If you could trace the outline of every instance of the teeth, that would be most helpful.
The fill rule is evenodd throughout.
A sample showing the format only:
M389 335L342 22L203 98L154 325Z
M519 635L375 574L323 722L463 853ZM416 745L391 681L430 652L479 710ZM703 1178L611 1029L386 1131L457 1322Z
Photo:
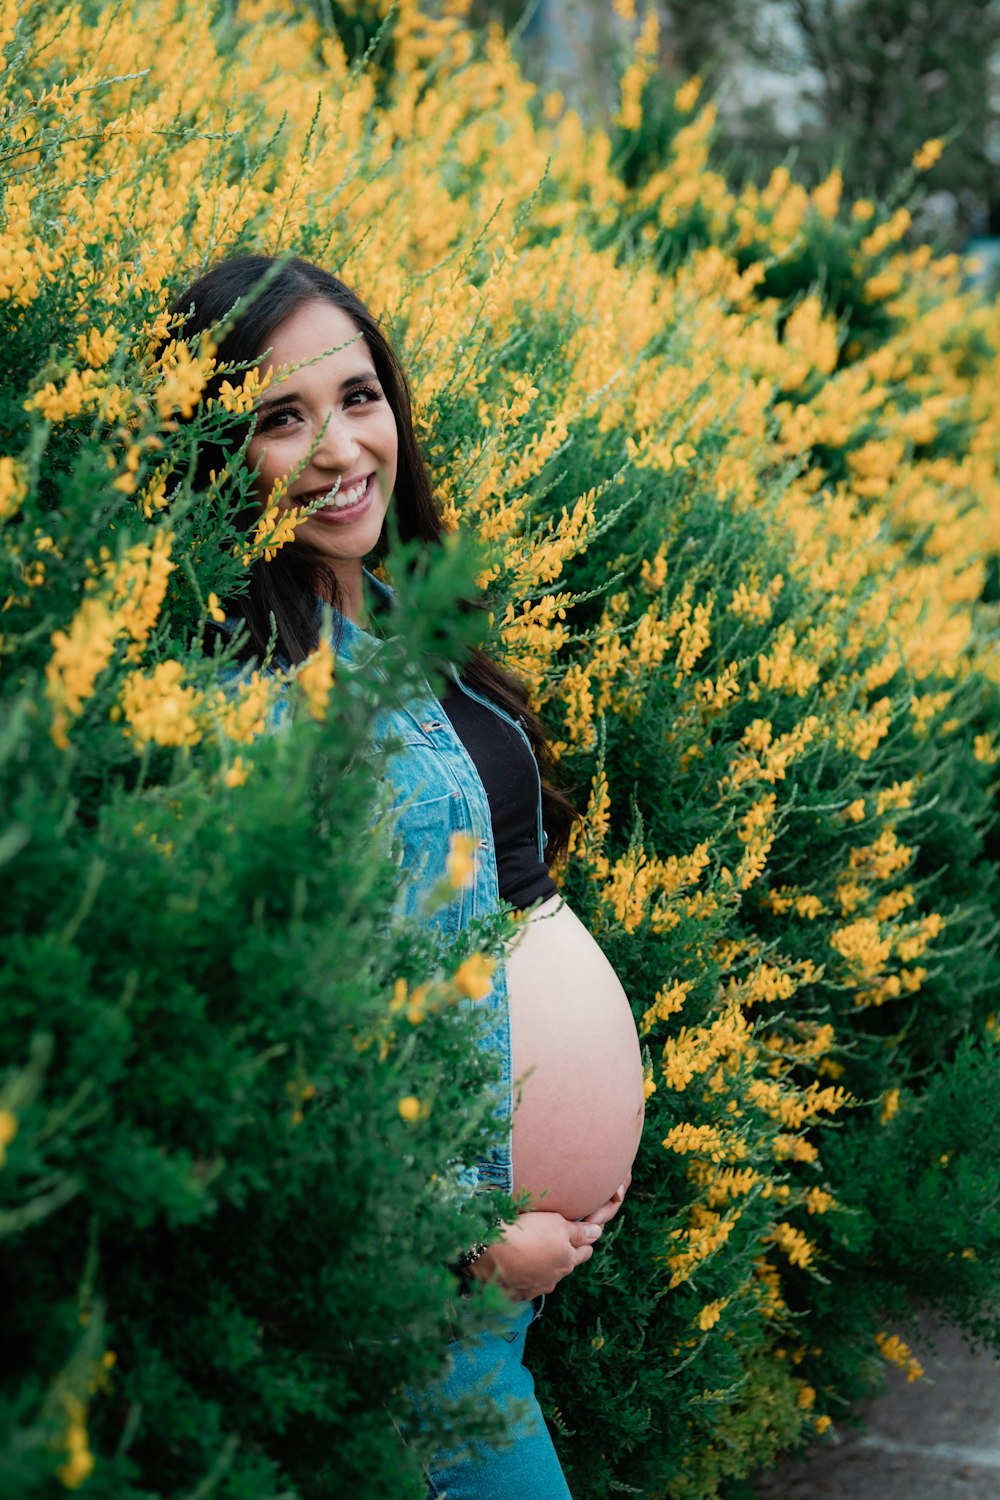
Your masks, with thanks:
M367 491L368 480L366 479L347 492L342 490L330 500L330 504L335 508L346 508L359 502Z

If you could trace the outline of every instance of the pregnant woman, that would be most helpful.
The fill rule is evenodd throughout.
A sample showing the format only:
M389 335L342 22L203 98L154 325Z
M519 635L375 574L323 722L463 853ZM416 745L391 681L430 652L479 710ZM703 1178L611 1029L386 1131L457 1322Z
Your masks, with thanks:
M494 978L487 1043L497 1050L507 1094L499 1114L511 1126L504 1145L478 1167L480 1186L530 1194L530 1205L493 1245L468 1247L456 1266L463 1278L496 1279L512 1299L508 1332L453 1340L450 1373L438 1388L417 1396L418 1409L482 1384L504 1406L516 1396L527 1414L509 1429L510 1448L440 1455L427 1476L428 1493L456 1500L566 1500L569 1494L522 1360L526 1329L557 1282L592 1256L593 1243L624 1197L642 1128L644 1096L639 1044L627 997L601 949L557 892L545 860L565 848L574 813L547 777L549 758L544 732L521 684L479 651L460 666L440 700L427 691L397 708L386 729L403 747L389 763L398 801L397 837L424 884L441 876L452 834L470 834L478 852L473 886L435 919L447 934L505 901L527 914ZM225 262L197 281L175 303L187 340L226 321L216 358L230 366L250 364L272 379L258 400L246 457L255 474L255 510L287 479L281 506L319 505L271 561L253 564L247 594L229 602L228 624L246 626L248 660L263 659L275 621L278 661L297 664L317 647L321 599L335 608L337 654L356 661L378 652L378 631L391 632L392 594L363 565L384 554L388 507L403 541L440 542L442 528L415 435L405 377L385 337L364 304L336 278L307 262L251 256ZM219 467L219 455L204 453L201 468ZM419 886L405 896L418 910Z

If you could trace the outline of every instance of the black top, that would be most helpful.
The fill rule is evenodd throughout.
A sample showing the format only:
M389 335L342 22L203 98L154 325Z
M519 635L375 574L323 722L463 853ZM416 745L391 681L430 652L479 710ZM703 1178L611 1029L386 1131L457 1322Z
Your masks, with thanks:
M441 701L444 711L475 766L484 787L488 801L496 855L499 895L520 911L558 892L545 863L539 858L537 839L538 781L533 755L515 727L451 683Z

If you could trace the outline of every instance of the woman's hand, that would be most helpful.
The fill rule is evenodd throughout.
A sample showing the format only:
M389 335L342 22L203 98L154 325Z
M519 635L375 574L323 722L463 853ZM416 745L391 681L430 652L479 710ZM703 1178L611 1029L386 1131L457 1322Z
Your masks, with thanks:
M503 1237L495 1243L469 1268L470 1274L483 1281L495 1280L516 1301L530 1300L542 1293L550 1294L561 1279L591 1258L594 1243L602 1231L598 1221L569 1221L556 1212L533 1211L521 1214L515 1222L504 1226Z

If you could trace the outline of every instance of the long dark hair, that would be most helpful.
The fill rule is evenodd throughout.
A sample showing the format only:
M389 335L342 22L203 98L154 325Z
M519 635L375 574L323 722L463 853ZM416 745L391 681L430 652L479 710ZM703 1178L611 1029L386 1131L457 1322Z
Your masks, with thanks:
M305 304L321 300L333 304L349 317L363 338L396 424L398 439L397 470L393 505L395 526L401 540L439 546L444 531L415 431L408 385L401 364L374 316L351 288L324 269L301 259L248 255L221 262L189 286L173 303L170 314L183 321L183 336L187 342L222 326L225 330L217 345L216 360L229 369L256 364L278 326ZM240 616L247 626L246 656L262 659L275 629L277 650L293 665L305 659L317 647L317 593L338 605L339 593L333 570L305 544L293 538L268 563L258 559L249 568L249 591L226 602L227 613ZM542 722L530 706L525 685L478 649L462 664L462 678L523 724L541 772L543 823L549 839L547 855L550 860L565 851L576 810L552 780L553 758ZM226 455L210 443L198 454L197 482L206 483L210 468L221 469ZM385 527L372 555L374 561L384 556L387 546ZM210 396L223 377L221 373L205 390ZM246 523L251 525L255 512L247 512Z

